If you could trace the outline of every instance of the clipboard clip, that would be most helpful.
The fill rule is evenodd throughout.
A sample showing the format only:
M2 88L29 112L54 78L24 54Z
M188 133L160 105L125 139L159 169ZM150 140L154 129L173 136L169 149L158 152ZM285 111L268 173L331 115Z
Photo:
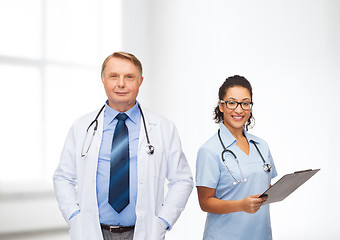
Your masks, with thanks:
M297 174L307 172L314 171L311 169L306 169L308 170L295 171L294 174Z

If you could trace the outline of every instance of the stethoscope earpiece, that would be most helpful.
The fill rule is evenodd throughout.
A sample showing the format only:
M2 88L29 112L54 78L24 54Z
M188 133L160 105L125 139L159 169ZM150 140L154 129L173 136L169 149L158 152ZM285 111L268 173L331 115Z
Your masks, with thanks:
M233 181L233 185L238 185L236 184L247 182L247 178L242 179L244 180L238 181L238 180L234 182Z

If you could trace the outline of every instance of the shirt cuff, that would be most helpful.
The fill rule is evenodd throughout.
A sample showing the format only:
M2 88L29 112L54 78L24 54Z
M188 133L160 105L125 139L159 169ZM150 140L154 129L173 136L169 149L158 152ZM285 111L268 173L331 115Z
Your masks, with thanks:
M69 220L70 220L75 216L80 213L80 210L75 211L70 217Z
M162 217L158 217L167 225L167 228L164 230L170 230L170 226L171 227L169 223L164 219Z

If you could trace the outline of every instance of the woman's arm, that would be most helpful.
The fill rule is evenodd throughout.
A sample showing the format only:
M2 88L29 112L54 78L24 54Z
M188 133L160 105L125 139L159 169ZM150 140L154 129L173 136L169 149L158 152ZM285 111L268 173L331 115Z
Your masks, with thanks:
M249 196L241 200L222 200L215 197L215 193L216 189L201 186L197 186L198 196L200 206L203 211L212 213L217 214L225 214L235 212L241 212L241 211L253 214L257 212L262 205L266 200L268 198L258 198L261 194Z

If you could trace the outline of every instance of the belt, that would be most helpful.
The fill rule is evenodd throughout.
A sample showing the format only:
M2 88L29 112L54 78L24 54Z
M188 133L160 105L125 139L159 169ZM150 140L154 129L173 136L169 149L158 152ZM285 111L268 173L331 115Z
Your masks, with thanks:
M110 225L100 224L102 229L107 230L113 233L121 233L133 230L135 226L134 225L132 226L116 226Z

